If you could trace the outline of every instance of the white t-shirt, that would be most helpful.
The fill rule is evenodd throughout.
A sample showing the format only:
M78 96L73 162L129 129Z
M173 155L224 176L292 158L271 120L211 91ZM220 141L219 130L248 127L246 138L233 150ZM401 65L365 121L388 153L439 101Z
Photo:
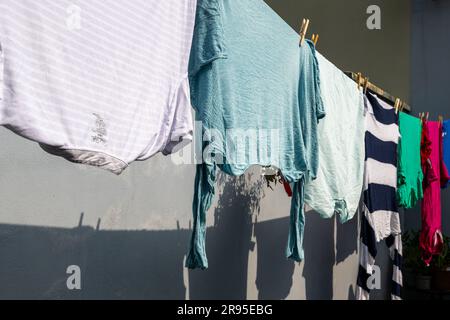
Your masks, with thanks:
M0 0L0 124L22 136L37 142L47 151L62 156L71 161L97 166L119 174L133 161L146 159L159 152L169 154L191 140L193 128L187 74L189 57L195 20L196 0L128 0L124 1L86 0Z

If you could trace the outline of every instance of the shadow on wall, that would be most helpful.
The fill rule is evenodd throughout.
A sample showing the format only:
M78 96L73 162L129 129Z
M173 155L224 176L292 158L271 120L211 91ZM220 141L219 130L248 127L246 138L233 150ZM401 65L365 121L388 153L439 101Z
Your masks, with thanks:
M18 298L25 299L185 299L185 290L183 276L183 258L189 234L189 230L163 231L97 231L89 227L70 229L0 225L0 282L2 286L0 293L0 299ZM82 291L69 291L66 286L67 275L66 268L70 265L79 265L82 273Z
M207 250L209 255L210 268L206 271L195 270L187 272L183 264L191 231L186 229L137 231L106 231L82 226L82 216L79 227L72 229L11 225L0 225L0 284L0 299L184 299L187 295L192 299L246 299L249 254L255 247L255 238L258 246L256 285L259 299L284 299L289 296L293 283L294 271L294 263L284 257L289 221L289 217L258 223L252 223L252 214L258 214L260 199L263 193L263 184L250 184L245 177L236 178L221 176L222 191L214 214L215 222L213 227L208 228ZM305 241L305 262L303 275L306 279L306 298L311 299L333 299L333 268L336 258L334 247L334 220L324 220L315 214L307 214ZM67 275L66 270L69 265L79 265L82 271L82 291L69 291L66 286ZM356 241L350 239L354 245L341 250L341 244L337 246L339 259L344 259L356 251ZM356 230L346 230L346 234L356 234ZM354 222L345 227L354 229Z
M335 256L334 229L335 223L334 219L323 220L318 214L306 214L304 246L305 246L305 258L303 271L303 275L305 279L306 300L328 300L333 298L333 269L335 262ZM314 231L307 226L315 225Z
M290 292L293 282L294 270L295 266L293 261L286 259L285 254L285 250L287 242L287 233L289 229L289 219L285 218L259 223L255 226L255 234L258 245L257 272L256 285L258 289L258 299L269 300L278 300L287 298Z
M330 219L322 219L319 214L310 213L306 215L305 239L304 237L305 257L303 275L305 279L305 287L306 299L311 300L328 300L333 299L334 291L334 278L335 276L333 272L335 265L344 261L350 256L357 252L358 240L358 222L357 215L350 221L342 225L336 215ZM348 299L354 300L354 288L350 286L349 291Z
M263 186L261 182L255 183L249 183L251 176L231 177L220 173L218 184L224 186L217 205L214 211L214 227L207 230L207 249L209 264L209 270L193 270L189 272L190 299L247 299L247 280L249 252L255 248L252 239L253 224L252 219L252 214L259 214L260 202L263 191Z

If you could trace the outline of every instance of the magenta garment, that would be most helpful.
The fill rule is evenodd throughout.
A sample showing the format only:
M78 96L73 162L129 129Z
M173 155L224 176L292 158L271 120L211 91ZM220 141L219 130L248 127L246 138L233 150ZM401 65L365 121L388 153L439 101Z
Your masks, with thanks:
M429 265L434 255L440 254L443 247L443 239L441 229L441 184L447 183L449 178L448 173L443 164L442 139L442 125L438 122L425 122L423 126L424 133L422 143L428 144L431 148L431 152L428 159L424 159L424 172L425 178L423 182L424 191L424 195L422 203L422 228L420 236L420 248L424 262Z

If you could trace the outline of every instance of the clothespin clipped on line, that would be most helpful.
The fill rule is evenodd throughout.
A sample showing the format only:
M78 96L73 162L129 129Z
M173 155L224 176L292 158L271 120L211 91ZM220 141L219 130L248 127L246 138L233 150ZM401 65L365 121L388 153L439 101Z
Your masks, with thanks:
M423 122L424 120L428 120L429 116L429 112L425 113L426 112L423 112L419 113L420 120Z
M305 40L310 21L309 19L303 19L300 32L300 46L302 46Z
M443 116L441 115L439 115L438 120L438 121L442 126L443 122Z
M400 108L401 102L402 101L398 98L396 98L394 106L395 110L395 113L398 114Z
M423 122L425 119L425 112L421 112L420 114L419 112L419 116L422 123L423 123Z
M362 84L362 75L363 74L359 73L357 75L357 84L358 90L359 90Z
M364 77L364 91L363 89L364 94L366 94L370 83L369 80L370 79L366 77L365 79Z
M311 40L314 44L314 46L317 46L317 43L319 39L319 35L317 34L313 34Z

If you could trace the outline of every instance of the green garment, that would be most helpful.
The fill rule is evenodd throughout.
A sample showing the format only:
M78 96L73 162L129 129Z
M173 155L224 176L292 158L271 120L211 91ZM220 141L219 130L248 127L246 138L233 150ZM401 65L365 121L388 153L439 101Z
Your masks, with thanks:
M325 114L321 98L318 65L313 44L309 40L299 47L299 35L276 14L263 0L198 0L197 16L190 62L191 101L196 111L196 120L202 122L204 138L202 142L203 162L197 168L193 206L193 232L186 264L190 268L208 268L205 245L206 229L206 213L210 206L215 192L216 170L220 169L229 175L241 176L252 165L274 166L280 169L287 181L295 184L291 212L291 225L288 243L287 256L297 261L303 258L302 244L304 221L304 182L316 178L318 163L317 123Z
M401 136L398 147L398 175L397 198L399 206L406 208L412 208L416 206L419 200L423 198L423 189L422 184L423 178L423 174L421 166L421 156L420 151L421 143L422 125L420 119L417 118L400 111L399 120L399 127Z

